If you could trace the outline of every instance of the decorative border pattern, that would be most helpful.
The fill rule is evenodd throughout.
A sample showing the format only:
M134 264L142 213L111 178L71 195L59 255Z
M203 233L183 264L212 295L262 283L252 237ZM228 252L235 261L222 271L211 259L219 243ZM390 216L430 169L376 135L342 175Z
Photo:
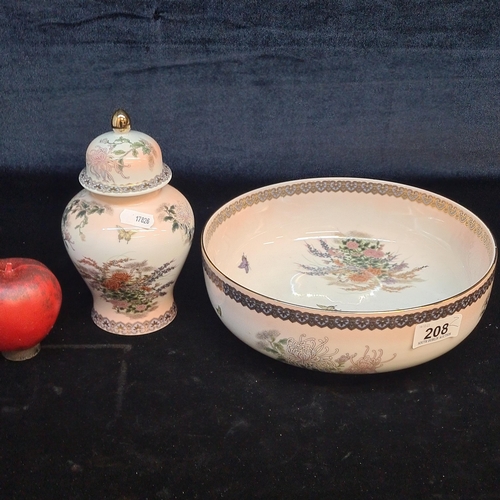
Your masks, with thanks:
M170 182L172 175L171 169L165 164L163 164L162 172L151 179L143 181L139 184L119 185L111 185L101 182L94 181L87 173L85 169L80 172L79 180L83 187L91 191L103 194L112 194L117 195L135 193L139 193L153 189L162 187Z
M161 329L171 323L176 316L177 312L177 307L175 303L173 303L172 307L162 315L160 317L140 322L131 323L119 322L106 318L93 309L92 308L91 317L95 324L102 329L113 334L126 335L139 335L151 333Z
M337 192L360 193L387 196L404 199L431 207L443 212L468 227L483 243L490 254L494 254L494 246L488 232L479 221L457 205L436 195L400 185L378 182L355 180L338 180L330 179L324 180L310 181L276 185L239 198L225 207L212 221L205 231L205 240L207 245L217 228L226 220L244 209L254 205L275 199L302 194L328 192Z
M203 257L203 268L205 273L218 289L231 299L245 307L260 314L293 323L331 329L368 330L380 330L400 328L423 323L446 317L466 308L480 299L492 286L494 279L493 267L490 275L483 285L471 293L450 304L425 311L408 314L393 316L389 315L376 317L357 316L339 316L310 313L274 305L251 297L237 290L222 280L212 270Z

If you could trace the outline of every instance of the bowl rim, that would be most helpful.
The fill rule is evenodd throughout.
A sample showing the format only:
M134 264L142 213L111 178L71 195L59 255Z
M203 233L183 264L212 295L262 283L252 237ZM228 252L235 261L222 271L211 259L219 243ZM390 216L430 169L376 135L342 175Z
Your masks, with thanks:
M347 317L372 317L389 316L397 314L413 314L417 311L432 309L439 305L454 301L460 297L465 296L483 282L485 287L484 294L491 286L494 279L494 271L498 257L498 247L495 239L490 229L475 213L458 203L437 193L421 188L402 183L385 180L360 177L338 177L334 176L288 180L256 188L236 196L219 207L209 218L204 225L200 239L204 272L207 273L206 262L224 278L231 287L246 291L266 301L288 307L328 317L336 316ZM371 194L388 194L384 192L361 189L363 184L398 188L407 193L418 193L428 199L438 200L449 206L454 208L460 216L460 210L470 219L475 221L475 226L481 226L484 242L488 241L491 245L492 257L487 270L469 287L439 300L418 305L399 309L388 309L377 311L332 311L299 304L274 297L269 296L245 286L226 275L210 258L207 249L207 232L219 217L242 200L253 198L256 204L278 198L255 199L255 195L259 193L270 193L274 190L289 186L306 185L315 183L337 183L349 188L344 190L340 187L337 191ZM308 194L311 190L293 193L281 192L279 197L303 194ZM211 231L210 237L225 220L241 210L241 208L225 218ZM442 208L435 207L442 212ZM432 205L430 201L426 206ZM459 215L454 217L459 220Z

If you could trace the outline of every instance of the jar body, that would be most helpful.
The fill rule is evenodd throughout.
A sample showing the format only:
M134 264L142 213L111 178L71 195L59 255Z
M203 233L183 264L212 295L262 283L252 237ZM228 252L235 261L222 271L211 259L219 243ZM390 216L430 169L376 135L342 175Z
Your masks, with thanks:
M96 194L84 189L74 196L64 210L62 221L62 235L68 254L92 293L93 299L92 319L97 326L111 333L126 335L137 335L151 333L168 325L175 317L177 311L173 293L174 286L191 247L194 231L194 216L188 201L179 191L169 184L162 188L144 195L125 197L115 197Z

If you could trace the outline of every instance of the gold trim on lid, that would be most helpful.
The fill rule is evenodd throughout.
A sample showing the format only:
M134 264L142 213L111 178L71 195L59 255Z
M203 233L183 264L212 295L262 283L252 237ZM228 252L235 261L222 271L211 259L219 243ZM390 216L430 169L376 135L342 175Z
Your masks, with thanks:
M126 111L122 109L117 109L114 113L111 120L111 124L114 132L119 133L128 133L131 129L131 121L129 116Z

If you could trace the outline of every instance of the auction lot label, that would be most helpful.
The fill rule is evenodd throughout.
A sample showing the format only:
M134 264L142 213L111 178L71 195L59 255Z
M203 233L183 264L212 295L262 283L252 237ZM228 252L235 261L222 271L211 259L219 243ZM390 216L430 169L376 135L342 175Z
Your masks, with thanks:
M462 316L461 314L457 314L441 319L417 325L415 329L413 343L413 348L417 348L426 345L444 340L451 337L456 337L459 333Z

